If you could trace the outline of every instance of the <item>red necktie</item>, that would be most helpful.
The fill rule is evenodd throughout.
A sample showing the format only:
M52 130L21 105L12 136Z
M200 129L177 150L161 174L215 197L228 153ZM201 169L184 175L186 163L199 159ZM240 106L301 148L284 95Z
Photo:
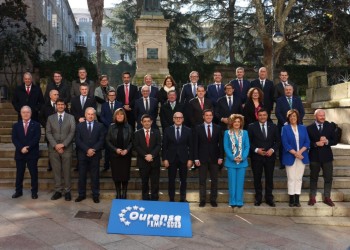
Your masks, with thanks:
M149 147L150 141L149 130L146 130L146 135L145 140L146 138L146 143L147 147Z
M24 132L26 136L27 135L28 127L29 126L28 122L25 122L24 128Z
M128 84L125 84L125 105L128 105L129 103L129 95Z
M28 86L27 85L26 90L26 91L29 96L30 91L30 87Z
M204 104L202 100L200 98L199 100L202 111L204 108Z
M208 135L207 135L209 143L211 140L211 134L210 129L210 125L208 125L207 130Z

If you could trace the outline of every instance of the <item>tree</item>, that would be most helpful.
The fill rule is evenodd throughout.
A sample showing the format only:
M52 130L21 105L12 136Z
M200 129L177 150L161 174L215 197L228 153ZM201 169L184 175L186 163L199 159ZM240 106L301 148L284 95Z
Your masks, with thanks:
M102 25L103 18L104 14L104 0L87 0L88 8L92 18L92 28L95 33L96 45L96 49L97 61L96 63L97 67L97 71L100 72L101 60L101 40L100 36Z

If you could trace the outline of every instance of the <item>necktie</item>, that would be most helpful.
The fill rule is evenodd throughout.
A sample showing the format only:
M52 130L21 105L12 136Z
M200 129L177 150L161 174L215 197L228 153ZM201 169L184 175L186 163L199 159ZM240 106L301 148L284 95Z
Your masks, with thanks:
M192 84L192 91L194 98L196 95L196 88L195 84Z
M285 87L289 85L285 82L283 82L283 86Z
M231 96L227 97L229 98L229 103L228 103L230 111L232 107L232 103Z
M112 114L114 109L113 106L114 108L114 103L112 102L111 101L110 106L110 107Z
M58 119L59 126L61 126L63 122L62 117L62 115L59 115L59 121Z
M82 103L81 104L83 110L85 103L85 98L87 97L83 96L82 97Z
M199 99L200 104L202 111L204 108L204 104L203 100Z
M243 87L242 80L239 80L239 84L241 92L242 92Z
M170 105L171 105L172 110L174 110L175 104L173 101Z
M219 95L220 89L220 85L219 84L215 85L217 86L217 92Z
M207 134L208 140L210 143L211 139L211 134L210 129L210 125L208 125L207 130Z
M266 124L262 124L261 127L262 125L262 133L265 140L267 138L266 129L265 131L265 126L264 125Z
M30 87L28 86L27 85L26 90L26 91L29 96L30 91Z
M88 122L88 130L90 136L92 132L92 129L91 122Z
M125 105L128 105L129 103L129 95L128 84L125 84Z
M317 125L319 126L319 132L321 133L323 129L322 126L322 124Z
M264 88L264 81L259 82L261 83L261 87Z
M288 99L288 104L289 102L290 109L292 109L292 101L290 97L286 98Z
M149 102L147 97L145 100L145 106L147 107L145 107L147 114L149 111Z
M150 141L149 130L146 130L146 135L145 140L146 138L146 143L147 147L149 147Z
M175 128L177 129L176 136L177 141L181 140L180 139L180 129L179 131L180 127Z
M24 132L26 136L27 134L29 124L29 122L25 122L24 128Z

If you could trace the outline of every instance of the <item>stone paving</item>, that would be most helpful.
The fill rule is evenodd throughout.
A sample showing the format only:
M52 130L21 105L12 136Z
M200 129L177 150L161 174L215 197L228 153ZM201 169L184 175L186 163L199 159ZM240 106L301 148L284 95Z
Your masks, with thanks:
M346 217L284 217L229 213L218 213L213 209L208 212L204 212L197 208L198 204L191 204L192 210L192 220L193 238L143 236L107 234L106 231L111 201L103 198L99 204L94 204L90 198L79 203L67 202L62 199L55 201L50 200L52 193L39 192L39 200L32 200L29 191L25 189L24 196L17 199L12 199L13 190L7 189L0 189L0 249L118 249L197 249L299 249L350 249L350 219ZM103 212L102 218L97 220L73 218L79 210L88 211ZM77 195L73 194L73 198Z

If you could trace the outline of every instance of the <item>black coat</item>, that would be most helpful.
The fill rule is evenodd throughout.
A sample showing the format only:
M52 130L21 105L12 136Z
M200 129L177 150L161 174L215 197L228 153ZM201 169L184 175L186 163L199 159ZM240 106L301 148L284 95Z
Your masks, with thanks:
M143 168L148 166L151 164L152 167L160 167L161 165L160 161L161 141L161 136L159 130L155 129L151 129L150 132L150 145L148 148L146 142L144 128L140 129L135 132L133 142L134 148L137 153L137 165L139 168ZM150 163L145 160L145 155L146 155L150 153L153 157L153 161Z
M116 152L117 147L118 125L114 123L115 124L110 125L107 134L106 138L106 142L107 146L112 153L111 154L112 157L119 157L119 156ZM133 136L133 132L131 126L127 123L125 123L123 129L123 139L124 139L123 143L125 148L128 152L129 153L131 153Z
M163 104L160 109L160 119L162 128L164 129L173 125L173 117L174 113L179 112L181 112L184 116L184 106L182 103L176 102L174 109L172 109L170 104L171 103L167 102Z
M186 105L185 106L187 113L187 117L185 118L189 121L191 128L195 128L198 125L202 123L203 123L203 111L207 109L213 110L213 106L211 100L208 98L204 98L204 107L202 111L199 100L199 98L196 98L198 97L194 98Z
M264 106L268 113L270 115L273 109L274 99L274 86L273 82L267 79L265 81L264 88L262 88L261 84L259 79L257 79L251 82L251 88L254 87L260 88L263 91L264 95Z
M220 123L222 130L226 130L228 125L222 122L221 121L222 118L228 118L230 115L235 114L242 114L242 107L240 99L237 97L231 96L232 103L231 110L227 101L226 95L218 99L215 111L215 116Z
M94 98L89 96L88 95L85 101L85 103L83 109L81 106L80 95L78 96L76 96L71 99L71 113L74 117L76 122L79 122L79 118L84 117L85 117L85 112L86 108L90 107L94 107L92 108L96 109L96 103Z
M243 109L243 114L244 116L245 126L243 127L248 128L249 124L253 123L253 122L257 121L257 119L255 113L255 107L254 103L251 99L247 99L247 100ZM264 107L262 102L261 104L260 102L260 106L261 108Z
M62 81L60 85L57 86L54 82L52 82L47 85L44 97L46 102L50 101L50 97L49 94L51 90L57 90L59 93L59 98L64 100L64 101L66 104L70 102L71 97L70 92L70 87L67 83Z

